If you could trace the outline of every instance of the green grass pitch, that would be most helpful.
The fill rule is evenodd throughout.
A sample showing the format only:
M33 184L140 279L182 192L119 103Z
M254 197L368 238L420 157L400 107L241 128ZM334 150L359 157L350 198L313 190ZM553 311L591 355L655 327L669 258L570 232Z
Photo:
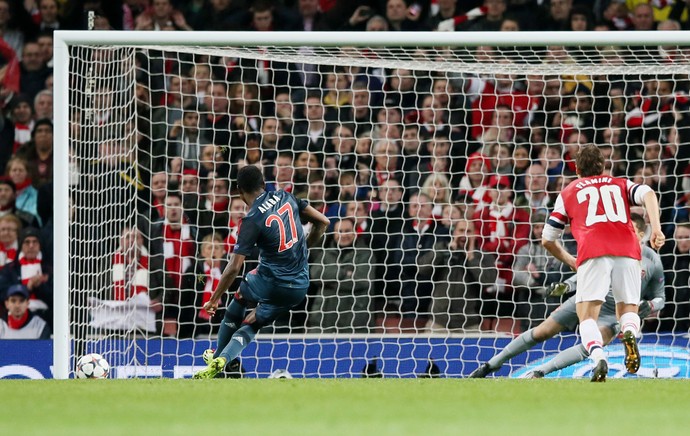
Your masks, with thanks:
M294 379L192 380L80 380L56 381L0 380L0 434L7 435L206 435L480 435L687 435L690 403L690 380L610 380L600 385L583 380L445 379Z

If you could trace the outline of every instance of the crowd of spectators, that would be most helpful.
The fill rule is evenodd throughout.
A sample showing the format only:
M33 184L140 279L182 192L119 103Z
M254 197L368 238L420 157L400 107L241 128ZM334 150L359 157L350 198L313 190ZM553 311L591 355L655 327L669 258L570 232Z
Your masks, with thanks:
M87 71L96 76L94 95L70 106L71 244L73 321L96 332L135 330L174 338L213 334L217 325L202 308L217 283L235 243L245 208L234 189L234 175L244 165L258 165L265 174L268 190L285 189L331 217L332 225L322 246L310 251L312 289L299 311L275 324L276 331L322 333L520 331L543 319L561 300L545 298L546 287L572 274L546 253L539 243L545 219L562 187L575 179L574 156L581 144L595 143L605 152L608 173L651 185L660 194L665 232L674 243L662 254L668 283L666 309L646 329L689 330L690 174L688 76L673 75L558 75L468 74L345 65L336 66L203 54L141 50L128 62L125 51L93 49L87 59L100 61L92 71L75 61L70 79L80 97ZM0 330L44 338L51 323L53 217L52 32L57 29L84 29L87 10L96 11L95 29L131 30L360 31L678 30L690 27L688 1L598 0L390 0L368 1L322 0L126 0L120 1L0 0L0 167L6 170L0 181L0 295L5 302ZM646 47L640 55L659 63L687 62L685 51L676 47ZM567 47L547 47L544 56L575 61L583 53ZM499 64L505 52L493 47L477 47L472 55ZM592 60L604 62L625 50L609 46ZM116 75L134 67L136 87ZM565 247L575 254L574 241L566 234Z

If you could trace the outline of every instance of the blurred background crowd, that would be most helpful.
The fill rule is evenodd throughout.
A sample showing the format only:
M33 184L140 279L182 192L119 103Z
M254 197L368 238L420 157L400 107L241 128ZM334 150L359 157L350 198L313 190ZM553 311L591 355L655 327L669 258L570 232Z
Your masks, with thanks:
M231 253L245 208L234 190L233 177L242 165L258 165L265 173L268 189L286 189L331 217L332 225L322 247L311 250L311 292L298 311L275 325L278 332L342 333L523 331L547 316L561 301L546 297L547 287L571 275L540 246L542 227L560 189L576 178L573 158L582 144L596 143L607 157L607 173L650 185L660 194L664 230L671 241L663 252L668 305L645 324L647 329L689 331L690 229L688 209L690 194L687 75L521 75L501 73L499 64L511 60L502 49L484 46L473 49L474 60L497 63L496 74L451 73L393 68L318 65L248 57L140 50L132 58L136 87L99 77L92 98L77 98L70 106L73 321L96 332L132 330L178 338L212 334L215 326L203 309ZM680 30L688 28L688 2L676 0L502 0L462 1L226 0L22 1L0 0L0 166L6 173L0 180L0 294L3 300L1 337L45 336L52 319L53 173L53 30L87 28L86 11L95 11L98 30L391 31L504 31L538 30L555 31ZM662 64L687 62L686 50L676 47L604 47L588 59L602 63L630 56ZM576 62L588 53L571 47L545 46L536 62ZM123 50L94 50L88 59L126 69ZM84 90L88 68L71 67L74 96ZM135 106L129 119L118 114L119 98L128 88ZM576 253L574 241L566 234L566 248Z

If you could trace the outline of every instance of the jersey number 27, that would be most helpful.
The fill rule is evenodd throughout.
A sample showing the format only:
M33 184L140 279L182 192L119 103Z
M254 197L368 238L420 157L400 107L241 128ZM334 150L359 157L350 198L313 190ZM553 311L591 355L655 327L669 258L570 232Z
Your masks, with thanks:
M282 252L291 248L297 241L297 227L294 218L293 209L290 203L286 203L278 209L278 214L272 214L267 217L265 223L266 227L271 227L274 221L278 223L280 242L278 252ZM291 235L291 239L287 241L287 237L285 225L281 216L287 214L287 218L289 222Z
M621 192L621 188L617 185L604 185L599 187L591 186L584 188L577 193L577 198L579 205L588 200L588 210L585 225L590 226L597 223L604 222L616 222L627 223L628 219L624 200ZM598 213L600 201L603 206L604 213Z

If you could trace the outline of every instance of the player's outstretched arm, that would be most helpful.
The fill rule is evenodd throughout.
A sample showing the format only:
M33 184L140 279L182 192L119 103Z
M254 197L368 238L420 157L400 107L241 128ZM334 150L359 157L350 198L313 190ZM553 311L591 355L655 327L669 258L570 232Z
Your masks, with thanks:
M324 215L311 206L307 206L301 213L303 219L313 224L312 228L307 238L307 246L310 248L314 246L321 238L323 234L324 234L330 223L329 219Z
M212 316L213 316L218 307L221 296L226 292L229 287L234 281L241 270L246 256L235 253L223 272L217 286L209 300L204 306L204 309Z
M651 227L650 245L655 249L659 249L665 244L665 237L661 229L659 205L656 194L651 190L645 194L643 198L644 206L648 216Z

